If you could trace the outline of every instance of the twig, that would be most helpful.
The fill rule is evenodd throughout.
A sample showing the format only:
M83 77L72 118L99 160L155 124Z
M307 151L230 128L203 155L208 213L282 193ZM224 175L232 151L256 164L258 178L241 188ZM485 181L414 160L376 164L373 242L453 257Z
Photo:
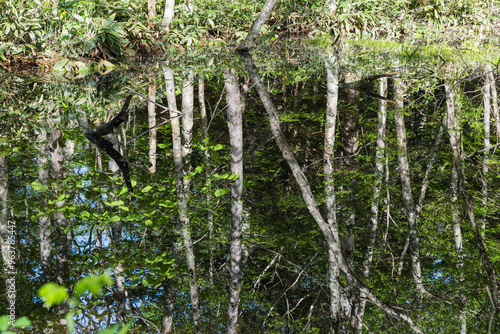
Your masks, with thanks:
M182 113L176 110L172 110L156 102L151 100L140 93L128 87L124 87L128 90L136 94L144 99L149 102L155 104L155 105L160 107L166 111L172 111L177 113L181 115L182 115Z

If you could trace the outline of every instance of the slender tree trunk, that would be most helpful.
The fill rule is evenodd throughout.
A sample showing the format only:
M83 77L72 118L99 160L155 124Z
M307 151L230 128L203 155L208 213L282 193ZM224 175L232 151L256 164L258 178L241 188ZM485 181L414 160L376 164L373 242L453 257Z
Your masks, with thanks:
M230 258L229 301L228 299L228 322L227 333L237 333L238 321L238 309L240 292L243 281L242 245L243 209L242 195L243 189L243 143L242 108L239 87L238 77L234 69L226 70L224 75L225 83L227 107L227 118L231 147L231 159L230 168L231 174L235 174L239 177L231 184L231 235Z
M488 185L487 178L489 166L490 133L491 117L491 105L490 101L491 97L490 90L491 85L488 66L484 68L484 78L485 82L482 90L483 94L484 112L483 120L484 128L484 143L482 181L482 204L485 209L488 205ZM481 221L481 231L483 238L486 227L486 213L483 214Z
M330 256L335 259L340 269L346 276L346 278L355 284L358 289L365 294L367 299L369 300L391 317L395 317L407 323L415 333L423 333L417 325L410 317L403 313L399 312L387 305L357 279L351 271L341 253L339 242L335 237L328 224L323 218L319 210L308 181L301 169L293 153L280 128L278 111L272 102L270 95L260 79L258 71L252 58L249 53L240 53L243 59L248 72L263 104L268 114L271 129L277 144L290 168L301 191L306 206L322 232L329 247Z
M150 23L150 24L154 23L154 20L156 16L156 0L148 0L148 20Z
M62 211L55 211L54 216L55 244L57 265L56 269L57 275L56 280L59 285L65 285L69 278L69 271L68 260L69 252L66 228L67 226L67 219ZM63 151L58 142L62 135L62 131L59 129L53 128L49 138L49 148L51 159L51 175L54 180L61 180L63 177ZM61 193L58 188L63 184L55 183L54 185L55 189L53 189L56 196L59 196ZM56 207L60 208L65 204L65 200L56 201ZM59 111L54 112L54 118L60 119ZM55 125L60 122L54 121Z
M214 245L213 234L214 214L212 210L212 180L211 157L210 149L208 146L204 151L205 177L205 184L207 189L206 193L207 213L209 259L209 280L210 288L214 289ZM210 142L208 135L208 124L209 124L205 105L204 88L204 80L202 75L199 76L198 93L198 98L199 102L203 136L206 147ZM209 311L209 333L213 333L214 325L214 307L210 302Z
M251 49L255 43L259 35L260 31L262 27L267 21L270 16L273 9L278 1L279 0L267 0L262 10L258 15L256 19L253 23L248 34L247 34L246 38L237 48L242 51Z
M165 0L165 4L164 13L161 25L161 34L164 34L169 32L169 27L173 20L174 14L175 0Z
M377 126L377 145L375 159L375 176L372 199L371 211L369 225L369 239L365 258L362 271L365 278L368 278L371 265L378 226L378 218L380 198L384 173L385 152L386 150L385 139L387 107L387 102L382 100L380 101ZM387 95L387 78L382 78L380 82L380 95L386 97Z
M194 325L196 333L201 333L201 321L197 278L195 258L191 233L190 220L188 214L187 201L190 188L190 177L183 178L183 185L181 189L183 202L182 207L183 212L180 216L181 225L181 229L183 237L187 263ZM194 88L193 87L194 73L191 68L183 81L182 98L182 133L181 168L183 171L183 175L189 175L191 171L192 134L193 122ZM174 152L174 164L175 162L175 150Z
M367 280L369 277L378 228L379 210L382 186L384 174L384 167L386 150L386 146L385 142L386 138L385 134L386 130L387 101L381 100L380 101L377 125L377 145L375 157L375 178L373 188L371 211L369 221L369 238L365 258L363 262L362 274ZM366 303L366 297L361 292L359 310L357 316L358 317L357 322L357 331L361 333ZM388 86L387 82L387 78L382 78L380 81L379 95L387 97L387 90Z
M194 333L201 333L201 323L195 259L190 230L190 221L188 216L187 197L189 189L189 179L184 180L183 165L183 154L185 159L189 159L188 155L190 154L192 141L191 137L192 125L192 101L193 97L192 80L193 80L192 71L184 83L183 96L183 122L187 122L183 128L184 147L181 142L181 132L179 119L173 111L170 112L172 129L174 169L180 223L182 236L184 243L188 273L188 277L192 307L194 327ZM175 89L172 70L168 67L164 67L165 78L167 83L167 99L175 99ZM169 101L169 109L176 110L171 107ZM169 94L174 96L169 98ZM186 115L186 113L191 113L191 115Z
M189 175L192 169L191 163L192 143L193 120L194 102L194 90L193 85L194 77L194 73L192 69L190 69L183 82L182 95L182 147L183 169L184 175ZM191 178L184 178L184 190L186 197L189 192Z
M174 332L174 324L173 320L174 306L176 294L176 286L174 280L171 278L166 277L163 284L164 290L163 301L164 299L164 306L162 320L162 334L169 334ZM170 110L170 114L171 122L176 124L174 128L178 131L179 125L178 114L176 113L177 109L175 93L174 77L171 68L164 64L163 63L162 68L164 75L166 86L166 92L168 103L168 107ZM180 134L177 134L174 142L175 150L180 152ZM180 248L176 241L173 242L174 255L177 261L180 257L176 249ZM174 169L179 166L174 165Z
M495 121L496 136L497 144L500 138L500 118L499 113L498 96L496 86L496 81L493 74L493 70L491 66L490 64L486 65L485 69L489 78L491 97L491 102L492 110Z
M118 321L123 324L127 322L127 312L126 305L128 294L125 287L124 264L119 262L118 264L113 270L115 277L115 292L114 296L116 303L116 316ZM122 221L111 222L110 242L114 245L116 254L119 258L122 255L124 250L122 244ZM120 169L116 162L111 158L108 163L108 167L111 172L116 175L120 175ZM121 149L118 144L113 147L120 152L120 154L124 155L124 153ZM119 139L117 134L114 134L114 142L119 143ZM117 199L113 192L111 192L111 199Z
M342 141L342 145L345 156L345 160L348 165L353 164L353 155L357 152L359 144L358 143L359 112L359 94L356 90L347 89L347 95L346 99L349 106L343 113L343 121L341 127ZM346 75L346 83L357 81L359 78L354 74L350 73Z
M336 215L336 207L335 188L333 170L334 172L334 157L336 120L337 116L338 90L338 55L330 51L329 57L325 62L325 66L327 74L327 99L325 125L324 158L325 190L325 201L327 222L334 237L338 244L338 225ZM330 299L330 311L331 323L330 330L332 334L338 332L341 317L340 310L340 292L339 269L333 250L330 250L328 260L329 268L328 273L329 277Z
M400 80L396 87L395 100L397 104L395 111L395 122L397 139L398 155L398 162L402 187L402 191L403 201L405 205L408 224L409 242L411 258L413 281L421 298L425 290L422 279L419 250L419 242L416 211L411 188L409 164L408 160L406 144L406 133L404 121L404 113L403 96L405 89L404 83Z
M52 249L51 242L51 219L49 215L45 215L39 218L40 249L41 275L41 283L44 284L50 281L49 271L51 266ZM38 180L43 187L48 187L48 180L49 176L48 165L48 155L49 157L48 149L47 132L40 128L37 135L37 150ZM40 207L44 209L47 205L46 192L44 191L39 194L40 200Z
M166 278L162 285L164 290L163 302L163 306L162 325L161 334L169 334L174 333L173 320L174 308L176 293L176 288L172 279Z
M119 263L114 269L115 279L115 296L117 307L117 318L120 323L126 323L126 308L127 292L125 286L124 266L123 263ZM122 239L122 223L120 221L112 223L111 228L111 241L117 251L117 255L120 256L123 252L121 243Z
M457 167L453 162L450 177L450 195L451 217L453 225L456 259L456 266L459 272L459 280L462 284L464 280L463 271L463 242L461 230L461 223L459 199L459 187ZM449 84L445 82L446 100L447 104L446 125L448 130L450 145L452 152L452 156L461 157L460 146L460 137L459 124L455 112L455 95ZM467 312L465 311L466 303L466 298L461 290L459 297L464 307L460 314L461 329L459 334L467 334L466 318Z
M148 117L149 137L149 162L150 164L149 169L150 173L156 173L156 154L157 140L156 117L155 103L148 102ZM155 81L149 85L148 94L148 98L152 101L156 101L156 83Z
M491 296L494 308L493 312L496 312L500 306L498 292L498 277L495 269L488 255L487 248L477 223L473 206L472 196L470 194L466 186L466 182L462 164L461 157L456 150L452 150L453 165L456 167L458 179L458 187L459 193L461 193L464 199L466 212L469 220L474 237L475 244L481 257L481 260L486 270L489 280L491 292ZM447 96L450 100L447 104L455 104L455 100L451 100L454 94L449 94L450 89ZM447 110L451 110L449 106Z
M9 235L15 233L13 226L9 228L8 206L9 188L8 179L9 173L7 159L6 155L0 155L0 245L3 264L3 271L1 275L3 278L6 285L6 291L10 291L9 287L11 286L15 287L15 284L11 285L8 280L10 279L8 272L14 272L14 266L15 262L10 258L11 251L14 251L10 241Z

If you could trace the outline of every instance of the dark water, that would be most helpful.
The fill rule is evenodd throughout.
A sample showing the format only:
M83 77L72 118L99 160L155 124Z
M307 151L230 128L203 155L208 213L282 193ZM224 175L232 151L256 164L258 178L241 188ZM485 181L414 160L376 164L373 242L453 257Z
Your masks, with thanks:
M37 293L44 281L58 281L81 306L74 306L76 333L88 333L116 324L117 291L114 285L104 288L102 295L76 297L74 284L81 278L110 272L111 278L125 277L127 321L132 321L136 332L152 333L161 327L165 278L174 275L177 286L174 319L178 334L192 331L189 291L184 260L172 265L177 239L177 202L173 172L171 124L157 126L156 172L150 173L147 101L134 93L127 120L108 138L128 163L135 194L129 196L121 174L105 152L100 153L82 134L117 115L131 89L147 96L149 87L156 87L156 102L167 106L163 61L149 60L140 62L126 61L106 73L94 72L84 76L72 74L3 73L0 83L0 148L9 168L1 170L8 184L8 196L4 202L6 221L15 222L15 305L17 317L25 316L34 321L32 332L41 332L62 317L56 306L46 309ZM202 320L205 331L223 332L226 325L230 207L228 168L230 158L223 73L228 68L236 68L245 102L244 119L244 242L248 247L241 298L241 332L304 332L308 329L323 332L330 327L326 247L323 236L305 206L295 180L281 154L269 128L269 118L237 54L205 53L168 60L174 75L178 110L182 110L182 83L190 68L194 70L194 126L190 162L193 172L188 201L200 293ZM351 243L348 252L349 264L359 276L369 234L367 227L372 199L377 118L381 101L377 97L378 79L360 85L340 88L335 147L335 178L340 236ZM279 112L281 127L324 213L323 154L326 87L325 55L313 50L295 51L286 56L265 50L256 57L257 66ZM356 60L344 60L340 67L341 80L352 74L357 79L400 70L407 83L405 120L413 195L417 199L436 134L442 124L445 106L444 79L385 61L385 67L363 63L363 69L355 68ZM387 303L410 305L413 299L409 261L398 279L393 276L408 232L402 198L393 119L393 103L388 101L386 160L389 172L383 183L383 197L388 190L390 203L381 205L373 272L366 283ZM419 225L423 274L432 291L440 296L458 292L449 202L450 156L446 132L430 178ZM457 89L465 92L460 103L460 125L464 155L483 148L481 77L456 82ZM478 216L484 217L487 228L486 237L495 244L498 236L496 207L495 154L492 150L488 202L477 207ZM479 303L488 297L476 284L478 260L471 243L465 245L471 261L465 268L462 284ZM478 161L466 160L466 176L471 189L480 197L482 165ZM426 320L420 320L425 329L461 312L459 303L445 311L438 309ZM50 262L44 270L41 260L42 221L46 219L50 233ZM204 78L204 93L209 125L207 134L202 131L198 96L199 78ZM365 319L373 329L390 331L380 319L382 312L372 307L366 310ZM204 149L210 149L210 188L207 183ZM3 283L0 313L5 312L9 300ZM213 234L208 239L208 209L213 213ZM156 108L157 125L168 119L168 114ZM395 78L389 78L389 100L393 100ZM423 310L409 308L410 316L422 315ZM478 318L478 328L483 328L485 318ZM493 243L490 250L496 255L498 247ZM67 258L67 265L59 264L62 256ZM213 196L207 204L207 192Z

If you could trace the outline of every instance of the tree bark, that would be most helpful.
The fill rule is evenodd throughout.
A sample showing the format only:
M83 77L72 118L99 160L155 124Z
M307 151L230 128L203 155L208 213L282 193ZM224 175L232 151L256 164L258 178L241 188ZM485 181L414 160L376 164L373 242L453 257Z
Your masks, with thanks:
M161 25L161 34L164 34L169 32L169 27L173 20L174 14L175 0L165 0L165 4L164 13Z
M194 100L194 89L193 87L194 73L192 69L190 69L183 81L182 96L182 148L183 170L184 175L189 175L192 169L191 163L192 143L193 120ZM187 178L184 178L184 190L186 197L189 192L191 177Z
M45 215L39 218L40 250L41 274L41 283L44 284L50 281L49 271L51 266L52 249L51 240L51 219L49 215ZM49 176L48 165L48 135L46 131L42 129L39 129L37 135L37 152L38 180L43 187L48 187L48 180ZM47 206L46 192L42 191L39 196L40 205L41 209Z
M2 258L5 265L9 260L9 255L8 248L10 248L8 241L9 230L8 227L8 194L9 196L8 187L8 170L7 157L4 155L0 155L0 242Z
M164 290L163 300L164 300L162 320L162 334L169 334L174 332L174 327L173 316L176 293L176 286L173 279L166 277L163 284ZM166 92L170 117L172 123L176 122L176 126L172 125L172 128L178 130L179 126L175 93L175 89L173 72L171 68L164 64L163 63L162 70L163 70L166 88ZM176 151L180 151L180 134L176 133L176 139L173 143ZM176 249L178 248L176 240L173 242L174 256L177 254ZM175 163L174 165L174 170L178 167ZM180 256L176 256L177 261ZM182 174L182 169L180 171Z
M207 189L205 196L207 211L208 239L209 261L209 279L210 289L214 289L214 245L213 234L214 214L212 210L212 179L211 156L210 148L208 146L210 140L208 136L208 126L209 122L205 105L204 84L204 79L202 75L199 75L198 84L198 97L202 127L204 145L207 146L204 152L205 180L205 185ZM208 332L213 334L214 326L214 308L211 303L209 306L209 325Z
M339 242L335 237L326 221L322 217L312 193L309 183L302 171L294 155L280 128L279 116L276 108L272 102L270 95L261 81L254 63L249 53L244 52L240 54L243 58L247 70L263 104L268 114L271 129L277 144L290 168L301 191L306 206L322 232L329 247L329 257L334 258L338 265L340 270L345 274L347 279L352 281L360 291L364 293L369 300L383 310L388 316L395 317L407 323L415 333L423 333L417 325L410 317L405 314L398 312L384 303L373 293L357 279L351 271L341 253Z
M267 0L262 10L258 15L256 19L253 23L248 34L247 35L245 40L238 45L238 50L244 51L244 50L248 51L252 48L259 35L260 31L262 27L269 18L271 14L273 9L278 1L279 0Z
M375 157L375 176L369 222L369 238L362 270L363 276L367 279L369 278L370 268L371 266L378 228L379 210L384 171L386 148L386 138L387 102L383 100L380 100L377 127L377 145ZM361 333L366 303L366 297L362 294L360 296L360 304L356 322L357 326L357 331ZM388 88L387 78L382 78L380 81L379 95L386 97Z
M148 116L149 138L149 161L150 165L149 168L149 172L153 174L156 172L156 158L157 138L156 119L156 115L155 104L149 101L148 106ZM156 101L156 82L154 82L149 85L148 92L148 98L152 101Z
M453 162L450 177L450 196L451 218L453 226L456 258L456 266L459 272L459 281L464 282L463 269L463 242L461 230L461 223L459 197L459 187L457 167ZM445 83L446 99L447 104L446 121L446 125L448 130L450 146L452 152L452 156L461 156L460 149L460 137L459 124L455 112L455 95L453 90L448 83ZM467 312L465 309L467 300L462 291L459 296L464 308L461 312L459 317L461 324L460 334L467 334L466 318Z
M461 159L458 150L452 150L453 165L456 167L458 179L458 188L464 199L466 212L473 232L475 244L487 273L491 290L491 296L494 308L493 312L499 309L498 284L498 280L496 271L487 253L487 248L480 230L476 221L472 198L466 186L466 182ZM446 104L455 104L455 100L452 100L454 94L450 94L451 91L448 86L447 98L451 99ZM451 111L450 107L447 108Z
M55 247L57 264L56 269L56 280L59 285L65 285L69 278L69 270L68 261L69 251L66 228L67 226L67 219L62 211L55 211L54 214ZM51 159L51 175L54 180L59 180L63 178L63 165L64 161L62 148L58 142L62 135L62 131L59 129L53 128L49 138L49 148ZM58 189L61 184L55 181L53 190L56 197L62 192ZM59 124L60 115L58 110L53 113L54 120L53 124ZM65 199L57 201L55 205L59 208L65 204Z
M149 24L154 23L154 20L156 16L156 0L148 0L148 21L151 23Z
M174 171L178 206L178 211L185 251L192 308L194 328L194 333L201 333L201 323L197 280L195 258L191 236L190 227L190 221L188 215L187 196L189 189L189 179L184 180L183 159L183 154L190 155L192 141L191 136L192 126L192 103L193 93L189 83L185 80L184 87L187 91L183 93L183 113L191 113L191 115L187 115L183 114L183 121L187 122L183 128L184 146L182 145L180 124L179 119L174 111L175 109L169 103L172 131L174 167ZM167 97L170 101L175 100L175 89L172 70L164 65L163 69L167 85ZM190 81L192 84L192 71L187 77L191 77Z
M498 96L496 86L496 81L493 74L493 70L491 66L492 65L487 64L485 68L485 70L488 76L490 85L491 101L491 105L494 118L495 122L496 136L497 144L500 138L500 121L498 101Z
M231 184L231 235L230 258L229 301L228 299L228 322L227 333L236 334L238 325L238 313L239 297L243 280L242 261L242 241L243 215L243 204L242 200L243 184L243 141L242 110L238 79L238 77L234 69L224 72L227 107L227 120L229 132L231 148L231 157L230 170L231 174L235 174L239 177Z
M327 74L327 98L325 122L324 161L325 187L325 201L327 222L334 237L337 243L339 242L338 229L338 225L336 215L336 207L335 188L333 170L334 172L334 154L338 96L338 55L329 50L329 57L325 62L325 66ZM333 250L329 252L328 263L329 267L328 271L330 294L330 310L331 324L330 329L331 333L336 333L339 327L341 318L340 309L340 299L341 287L339 279L339 267L335 258Z
M395 111L395 123L397 140L398 158L398 162L400 173L403 201L405 205L408 224L409 242L411 258L413 281L421 298L425 290L422 279L419 250L419 242L417 220L416 210L413 197L411 190L410 174L406 143L406 133L404 121L404 113L403 96L405 89L404 83L401 79L396 86L395 100L397 104Z

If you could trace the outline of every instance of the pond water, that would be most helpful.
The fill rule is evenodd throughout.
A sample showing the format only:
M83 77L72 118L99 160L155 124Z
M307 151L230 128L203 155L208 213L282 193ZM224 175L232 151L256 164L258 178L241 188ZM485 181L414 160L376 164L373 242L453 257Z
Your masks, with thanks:
M0 82L0 139L2 155L0 170L3 209L4 237L11 233L15 255L11 274L5 273L6 283L1 285L0 314L14 301L16 317L26 316L34 322L29 332L65 331L64 314L72 310L76 333L89 333L129 320L137 333L158 333L166 316L165 300L170 292L176 297L172 317L177 334L193 332L188 267L185 256L185 225L192 239L203 332L224 332L227 321L227 291L229 275L231 186L238 177L230 172L231 154L224 71L235 68L243 107L243 284L240 297L240 326L242 333L271 332L324 332L330 328L327 242L305 203L302 192L269 124L271 119L242 58L236 53L211 50L177 57L126 61L87 74L78 63L70 61L56 73L3 73ZM332 159L337 224L344 257L354 273L386 303L403 306L426 329L442 323L454 328L449 319L461 315L465 299L472 313L491 306L485 288L487 274L476 270L481 263L462 202L453 207L449 189L453 163L450 136L458 137L466 183L474 201L474 210L493 259L498 257L497 173L495 148L498 136L493 93L485 94L484 67L444 67L394 55L367 52L361 44L352 46L339 58L318 48L292 47L280 50L260 49L252 57L278 115L281 129L324 217L328 191L325 180L325 116L332 93L325 63L338 70L339 88ZM185 114L192 110L194 121L190 135L190 121L180 116L183 150L184 186L186 190L188 224L179 219L179 190L176 184L171 114L159 105L174 110L167 94L175 93L177 110ZM435 302L416 303L410 254L408 217L412 209L416 212L422 277L432 295L458 300L444 310ZM363 314L371 332L397 332L383 320L383 312L371 304ZM44 307L38 291L45 282L54 282L69 289L49 308ZM403 104L408 182L402 178L401 147L395 121L397 106ZM133 96L124 116L91 143L83 134L117 117L129 94ZM464 241L460 256L454 242L454 207L461 212ZM447 85L454 88L458 124L447 123ZM362 276L368 246L374 247L370 274ZM113 279L108 286L106 277L77 287L80 279L107 273ZM343 300L353 307L349 284L341 278ZM483 328L490 318L476 314L472 328ZM381 107L387 115L385 133L379 137ZM377 227L370 225L375 201L378 206ZM490 121L485 122L485 102L492 100ZM67 296L80 304L58 303ZM15 289L15 300L8 299L7 289ZM125 179L130 178L134 193L127 190ZM408 205L407 194L412 194L413 207ZM387 83L387 92L379 90L382 82ZM386 143L381 152L377 139ZM44 297L58 295L52 289ZM373 196L378 183L379 199ZM377 173L379 162L385 169ZM6 279L15 278L14 286Z

